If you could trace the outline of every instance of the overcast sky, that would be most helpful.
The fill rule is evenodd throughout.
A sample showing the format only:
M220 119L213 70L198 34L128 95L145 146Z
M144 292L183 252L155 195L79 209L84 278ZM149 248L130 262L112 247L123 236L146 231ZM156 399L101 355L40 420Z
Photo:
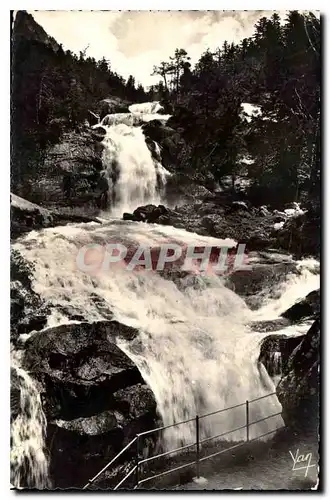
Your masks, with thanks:
M112 69L126 78L132 73L137 81L147 86L158 81L160 77L151 77L153 65L169 58L174 52L175 48L182 48L186 49L191 58L191 62L195 63L203 52L208 48L212 50L222 45L225 40L237 42L246 37L252 35L256 21L263 16L270 17L274 11L157 11L151 12L137 11L29 11L48 34L52 36L67 49L77 53L89 46L86 54L97 59L104 57L110 61ZM286 17L286 12L278 10L282 20Z

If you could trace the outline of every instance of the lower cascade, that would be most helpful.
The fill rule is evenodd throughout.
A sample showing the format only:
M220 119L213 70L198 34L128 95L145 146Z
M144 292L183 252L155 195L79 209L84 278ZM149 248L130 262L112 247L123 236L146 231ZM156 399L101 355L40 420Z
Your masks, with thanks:
M245 403L274 392L275 386L263 365L257 362L261 340L267 333L255 332L249 325L255 320L266 319L273 300L278 315L282 312L276 299L266 298L258 311L251 311L242 298L224 286L224 277L192 275L178 278L173 275L167 279L157 272L128 271L120 267L110 266L108 271L101 271L89 275L77 269L76 256L82 246L95 243L120 242L128 246L140 244L156 247L168 241L225 246L227 241L201 236L171 227L113 220L101 225L93 223L51 228L27 234L12 245L34 266L33 288L47 303L51 310L47 326L70 322L63 311L72 309L90 322L107 318L106 313L98 308L91 296L100 298L116 320L139 330L139 336L129 343L118 337L117 344L134 362L154 394L164 426L237 405L242 405L222 413L200 419L201 439L238 429L222 438L229 441L245 440ZM12 430L15 484L19 484L22 465L25 461L34 463L31 469L35 477L30 480L40 487L47 485L47 460L43 447L45 420L39 395L30 376L21 370L14 356L13 365L20 377L22 414ZM163 437L165 449L174 448L195 442L195 429L194 422L167 429ZM295 277L294 287L290 275L281 286L281 293L290 296L289 304L302 297L296 282L299 278L307 291L315 288L315 276L301 260L301 278ZM281 411L281 407L275 395L249 403L250 423ZM250 439L283 426L281 415L250 425ZM297 328L288 327L275 333L297 335Z
M25 487L36 488L40 490L50 488L51 484L48 475L48 460L45 452L44 445L46 430L46 418L44 414L38 388L35 382L25 370L21 368L20 351L12 351L11 360L11 368L15 375L19 381L19 398L20 412L14 421L11 427L11 480L13 485L18 488Z

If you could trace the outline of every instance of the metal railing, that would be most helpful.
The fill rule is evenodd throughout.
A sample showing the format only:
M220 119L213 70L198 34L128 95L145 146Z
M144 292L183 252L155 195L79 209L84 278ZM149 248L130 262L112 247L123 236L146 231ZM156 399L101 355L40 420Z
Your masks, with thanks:
M86 489L92 484L110 467L114 464L121 455L135 445L135 465L113 489L118 490L130 476L135 472L135 485L133 489L136 489L143 484L153 479L170 474L179 470L195 465L196 471L196 477L200 478L200 463L237 448L257 440L274 433L285 427L284 425L273 430L250 439L250 427L265 420L281 415L281 411L254 421L250 422L250 404L265 398L276 395L276 392L271 393L237 405L216 411L183 421L149 430L138 434L97 474L82 488ZM153 433L163 431L169 428L192 422L195 422L195 429L196 441L193 443L140 460L140 447L141 439ZM245 405L245 424L241 426L211 437L200 439L200 420L204 418L222 413ZM141 466L153 460L171 455L180 451L186 450L195 446L195 459L187 463L171 469L142 479L140 478ZM234 445L201 458L201 445L207 442L244 429L246 429L245 439Z

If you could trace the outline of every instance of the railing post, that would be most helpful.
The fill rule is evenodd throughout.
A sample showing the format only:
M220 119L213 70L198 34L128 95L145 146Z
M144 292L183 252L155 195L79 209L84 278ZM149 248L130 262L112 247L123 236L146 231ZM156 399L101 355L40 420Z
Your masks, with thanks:
M200 446L199 427L199 417L200 416L196 415L195 424L196 422L196 477L199 478L200 476L200 462L199 464L200 456Z
M136 469L136 488L138 488L139 484L139 434L137 434L136 437L137 438L136 445L136 457L135 461Z
M250 401L246 400L246 440L248 443L249 439L249 402Z

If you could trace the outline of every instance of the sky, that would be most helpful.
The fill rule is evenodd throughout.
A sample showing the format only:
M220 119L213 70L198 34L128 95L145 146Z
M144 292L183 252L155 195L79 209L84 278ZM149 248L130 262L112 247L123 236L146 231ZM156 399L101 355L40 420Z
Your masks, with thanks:
M151 75L154 66L173 55L176 48L184 48L190 57L192 64L196 63L202 53L207 49L214 50L222 45L224 41L237 42L252 35L254 31L254 24L263 16L270 17L274 11L29 11L46 32L62 44L65 50L69 49L76 53L87 48L86 55L99 60L104 56L111 64L111 69L125 78L132 74L138 83L148 86L158 82L160 78ZM277 11L284 20L286 16L287 11Z

